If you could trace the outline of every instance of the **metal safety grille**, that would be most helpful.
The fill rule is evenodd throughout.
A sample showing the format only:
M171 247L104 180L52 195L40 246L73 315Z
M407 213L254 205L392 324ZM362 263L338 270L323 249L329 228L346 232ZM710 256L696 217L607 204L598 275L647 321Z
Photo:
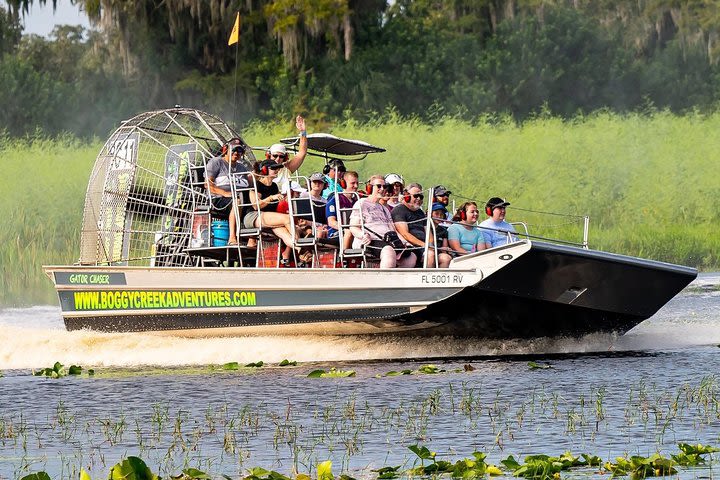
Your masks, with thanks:
M205 166L208 160L220 153L222 145L230 139L239 135L217 117L194 109L175 108L144 113L124 122L109 138L100 151L91 174L86 195L82 228L80 265L184 266L190 264L190 259L184 250L189 246L192 232L192 222L198 213L208 213L210 205L209 194L204 183ZM255 160L252 151L247 146L241 161L248 166Z

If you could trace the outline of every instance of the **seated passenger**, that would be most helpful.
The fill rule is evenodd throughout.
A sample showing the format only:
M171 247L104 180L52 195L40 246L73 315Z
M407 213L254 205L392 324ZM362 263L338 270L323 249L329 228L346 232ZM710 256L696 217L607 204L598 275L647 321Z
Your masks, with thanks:
M448 243L448 229L445 225L448 216L448 212L443 204L439 202L432 203L432 210L431 214L433 222L435 226L435 242L437 245L438 250L441 250L449 254L452 259L451 250Z
M319 172L315 172L309 176L309 182L310 190L301 196L301 198L310 198L313 204L320 204L324 205L327 203L327 199L323 196L323 192L328 185L323 174Z
M329 197L326 206L326 216L328 224L328 238L334 238L338 236L338 230L339 226L337 209L347 209L353 206L358 199L357 191L359 186L358 173L354 171L347 171L344 175L346 186L343 192ZM343 248L347 249L351 247L353 237L348 228L343 231L343 237L344 243ZM336 198L339 202L339 206L336 205Z
M246 188L249 184L247 176L237 175L232 178L233 174L244 173L249 170L239 161L244 151L244 147L240 139L234 138L222 147L222 155L209 160L206 166L206 184L211 196L212 214L229 219L229 239L228 244L232 245L237 244L237 236L236 215L231 213L238 208L236 199L232 199L231 186L231 178L235 179L235 188ZM242 217L243 212L238 212L238 216ZM246 203L241 199L241 203Z
M272 160L265 160L259 163L255 162L253 169L253 175L257 192L257 197L254 190L250 190L250 200L253 209L248 211L243 220L245 228L271 228L273 233L289 247L294 247L294 241L291 234L290 215L277 212L279 202L284 200L285 196L279 193L278 184L274 182L278 171L284 167ZM282 254L281 264L287 266L289 262L289 256L291 252L285 249Z
M403 177L395 173L391 173L385 176L385 181L388 186L386 192L386 200L385 204L392 209L401 204L401 198L405 190Z
M450 196L452 192L442 185L438 185L433 188L433 202L437 202L443 204L446 210L446 212L449 212L449 208ZM451 214L447 213L447 220L451 220Z
M396 229L399 235L406 241L415 247L414 251L419 260L424 256L427 232L427 216L422 207L424 199L424 195L422 191L422 186L416 183L411 183L400 197L402 203L392 209L391 215ZM447 268L452 258L446 253L440 253L438 260L438 264L440 268ZM434 250L431 246L428 250L427 266L431 268L435 266L435 257Z
M477 226L477 221L479 213L477 206L475 202L465 202L458 210L452 220L459 223L453 223L448 229L448 242L451 248L454 252L462 255L482 250L489 248L481 231Z
M299 115L296 118L296 127L299 132L299 147L295 156L291 160L287 151L287 147L283 143L274 144L266 151L266 159L273 160L282 166L274 180L281 187L282 192L290 182L290 176L298 170L303 163L307 153L307 140L306 123L303 117Z
M505 232L511 232L516 233L515 228L509 223L505 221L506 208L510 203L499 197L491 197L486 204L485 212L490 218L480 223L480 226L485 228L482 231L490 248L499 246L518 241L517 237Z
M346 170L343 162L338 159L331 159L323 168L323 172L327 185L322 194L323 198L327 199L336 192L342 192L344 187L342 186L343 182L343 177Z
M285 197L278 204L276 211L279 213L289 214L289 204L290 198L297 198L302 197L303 194L307 194L307 190L303 188L295 181L290 181L281 192Z
M304 189L298 198L308 200L296 201L296 213L300 217L297 221L298 225L305 228L305 232L304 236L308 236L312 235L312 227L311 223L313 218L315 223L315 236L318 238L326 238L328 229L325 211L326 201L322 196L322 192L326 185L324 177L321 173L315 172L309 178L310 191Z
M361 199L354 205L350 220L350 229L354 237L353 248L359 248L365 244L367 254L380 259L380 268L392 268L397 267L410 268L415 266L417 256L405 249L398 251L383 240L386 233L391 232L397 234L389 210L379 203L385 192L385 181L382 175L373 175L368 183L369 196Z

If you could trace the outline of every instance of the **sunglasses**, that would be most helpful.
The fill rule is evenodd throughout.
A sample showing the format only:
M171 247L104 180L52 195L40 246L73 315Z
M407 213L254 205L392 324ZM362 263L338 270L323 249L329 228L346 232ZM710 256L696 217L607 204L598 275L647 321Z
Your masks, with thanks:
M449 194L445 193L446 194L440 194L434 195L439 198L442 197L449 197Z
M271 154L271 158L285 158L286 156L285 154L279 153L277 154Z
M373 184L373 186L377 188L379 190L383 190L387 187L386 186L385 184Z
M420 194L412 194L411 197L415 199L424 199L424 194L418 193Z

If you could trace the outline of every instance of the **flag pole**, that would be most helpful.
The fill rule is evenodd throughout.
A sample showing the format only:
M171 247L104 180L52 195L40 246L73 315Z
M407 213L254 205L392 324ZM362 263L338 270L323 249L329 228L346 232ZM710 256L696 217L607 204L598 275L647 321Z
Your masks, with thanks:
M237 127L237 99L238 71L239 34L240 33L240 13L238 9L231 34L228 41L228 45L231 46L235 44L236 49L235 53L234 76L233 103L233 123L236 129Z
M235 57L234 80L234 85L233 108L233 123L236 130L238 129L237 116L237 98L238 76L238 60L239 42L237 42L235 46L236 46Z

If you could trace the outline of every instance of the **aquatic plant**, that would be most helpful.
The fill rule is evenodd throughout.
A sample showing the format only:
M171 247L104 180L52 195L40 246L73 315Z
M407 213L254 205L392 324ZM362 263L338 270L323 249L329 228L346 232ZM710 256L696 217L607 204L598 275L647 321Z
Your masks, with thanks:
M263 366L265 362L261 361L257 361L259 362L249 363L245 364L245 367L255 368L259 368Z
M528 364L527 364L530 370L541 369L549 369L553 368L551 364L546 364L538 363L534 361L529 361Z
M435 374L439 373L444 372L446 372L435 365L429 364L428 365L424 365L418 368L417 372L419 373L426 374Z
M298 362L296 361L290 361L287 359L283 359L279 364L280 367L289 366L297 366Z
M438 366L430 364L420 366L417 370L406 369L399 371L389 371L382 375L379 374L375 377L391 377L403 375L422 374L433 374L446 373L448 370L440 369ZM452 371L455 373L460 373L475 370L471 369L463 368L465 369L456 369Z
M718 448L702 444L692 445L685 443L679 443L678 447L682 452L676 455L671 455L671 458L680 466L696 466L704 464L706 462L702 455L720 451Z
M392 371L386 372L383 376L390 377L404 375L409 375L413 373L413 371L409 369L403 369L405 370L397 371ZM382 376L381 375L378 374L378 376Z
M307 375L307 378L339 378L352 377L356 376L356 372L352 370L345 371L336 369L333 367L328 371L320 369L314 370Z
M33 473L25 476L20 479L21 480L51 480L51 477L45 472L40 472L36 473Z
M159 480L159 477L152 472L147 466L144 461L137 457L130 456L111 468L110 473L109 480L123 480L127 479L148 480Z
M657 453L649 457L635 456L629 458L623 457L617 457L616 463L608 462L604 464L605 469L613 473L611 478L619 476L630 476L631 479L642 479L647 477L673 475L677 474L677 470L674 468L675 462L671 459L662 456Z
M81 375L83 368L80 366L72 365L66 370L64 369L64 365L59 362L55 362L55 364L51 367L44 368L33 372L33 376L43 376L56 379L68 375Z

